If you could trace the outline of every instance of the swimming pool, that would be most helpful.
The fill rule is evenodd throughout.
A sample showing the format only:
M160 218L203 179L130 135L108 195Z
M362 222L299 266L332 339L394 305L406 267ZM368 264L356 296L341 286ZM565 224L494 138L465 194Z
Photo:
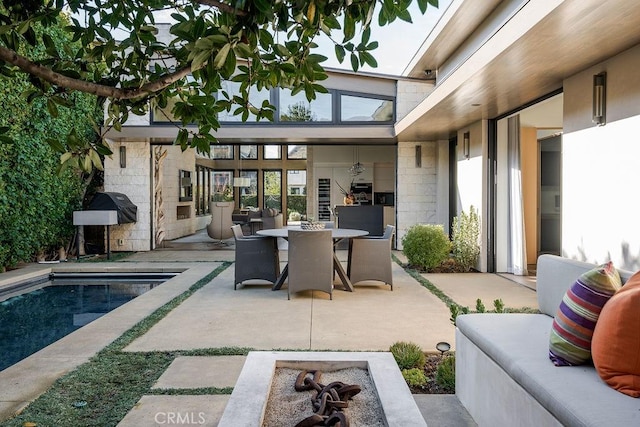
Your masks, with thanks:
M12 365L127 302L154 288L176 274L119 274L107 276L101 274L65 275L41 279L19 284L0 293L0 371Z

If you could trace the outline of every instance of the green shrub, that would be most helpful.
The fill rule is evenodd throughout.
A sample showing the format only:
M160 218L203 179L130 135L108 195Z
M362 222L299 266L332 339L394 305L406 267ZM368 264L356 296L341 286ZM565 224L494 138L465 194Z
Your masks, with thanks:
M465 271L469 271L476 266L477 260L480 253L479 236L480 238L480 222L479 217L475 208L471 205L469 214L463 212L453 220L452 233L452 246L453 256L457 263L463 267Z
M402 375L408 385L411 386L417 387L425 385L427 382L427 377L422 369L414 368L406 369L402 370Z
M455 355L451 355L443 358L439 364L437 370L436 377L436 381L439 386L443 389L451 393L455 393Z
M299 212L295 211L291 211L289 215L288 216L289 221L300 221L301 219L301 215Z
M400 369L402 370L415 368L422 369L425 363L425 355L421 348L416 344L408 342L396 342L391 346L389 350L393 355Z
M410 227L404 237L402 238L403 252L407 257L409 264L429 270L438 266L449 257L451 245L442 225L419 224Z
M287 209L291 211L299 212L301 215L305 215L307 212L306 206L307 200L307 195L287 195Z
M11 140L0 140L0 269L12 267L21 262L32 261L37 253L49 253L69 243L74 232L72 217L74 210L80 210L85 184L84 177L69 168L59 175L57 171L60 161L59 153L53 150L47 141L52 140L62 145L73 129L78 141L93 141L96 136L90 123L100 123L104 112L98 107L95 96L77 93L65 97L71 108L57 107L57 115L49 114L47 98L39 97L30 102L21 94L31 87L26 75L14 79L0 79L0 128L7 128L6 134ZM72 42L63 27L49 27L46 31L58 47ZM24 55L37 62L41 59L47 47L40 44L27 48L25 43ZM33 24L35 31L42 31L41 26Z

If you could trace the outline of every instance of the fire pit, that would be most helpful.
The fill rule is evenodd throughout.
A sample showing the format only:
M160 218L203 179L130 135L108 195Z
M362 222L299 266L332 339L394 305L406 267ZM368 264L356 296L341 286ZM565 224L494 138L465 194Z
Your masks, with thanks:
M333 382L345 371L362 371L358 385L362 390L363 397L368 390L372 397L367 398L367 412L378 412L372 416L381 418L380 425L395 426L427 426L405 382L391 353L375 352L351 352L347 353L329 352L250 352L219 424L220 427L231 426L244 426L251 427L267 425L265 417L269 400L281 400L273 393L281 393L277 383L280 374L289 375L285 385L295 392L294 387L299 372L323 371L322 381ZM295 425L303 419L279 420L279 425ZM356 415L351 421L351 427L367 424L358 424ZM353 403L360 397L353 394ZM340 380L350 386L352 382ZM342 391L355 389L346 387ZM274 417L270 412L269 417Z

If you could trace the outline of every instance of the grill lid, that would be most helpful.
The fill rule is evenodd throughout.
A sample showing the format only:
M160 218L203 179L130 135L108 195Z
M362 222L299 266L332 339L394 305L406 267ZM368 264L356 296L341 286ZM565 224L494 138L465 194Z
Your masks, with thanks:
M137 206L133 204L127 196L121 193L111 192L105 192L101 193L96 193L92 201L86 210L113 210L117 211L118 219L118 224L132 223L137 221Z

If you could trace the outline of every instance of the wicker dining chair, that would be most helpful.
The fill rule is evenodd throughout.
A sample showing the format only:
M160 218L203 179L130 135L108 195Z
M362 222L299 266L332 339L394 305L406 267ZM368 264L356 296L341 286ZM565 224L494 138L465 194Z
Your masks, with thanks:
M389 285L393 291L392 265L391 254L392 237L396 228L391 225L387 225L383 236L367 236L351 239L349 246L347 274L354 285L358 282L369 280L381 281Z
M255 279L265 280L274 284L280 275L279 252L278 254L277 240L271 237L255 236L244 236L241 225L237 224L232 226L235 242L235 267L234 290L237 290L237 284L241 284L245 281Z
M327 292L332 300L333 280L333 243L331 230L288 230L288 237L288 300L292 293L308 290L317 290Z

